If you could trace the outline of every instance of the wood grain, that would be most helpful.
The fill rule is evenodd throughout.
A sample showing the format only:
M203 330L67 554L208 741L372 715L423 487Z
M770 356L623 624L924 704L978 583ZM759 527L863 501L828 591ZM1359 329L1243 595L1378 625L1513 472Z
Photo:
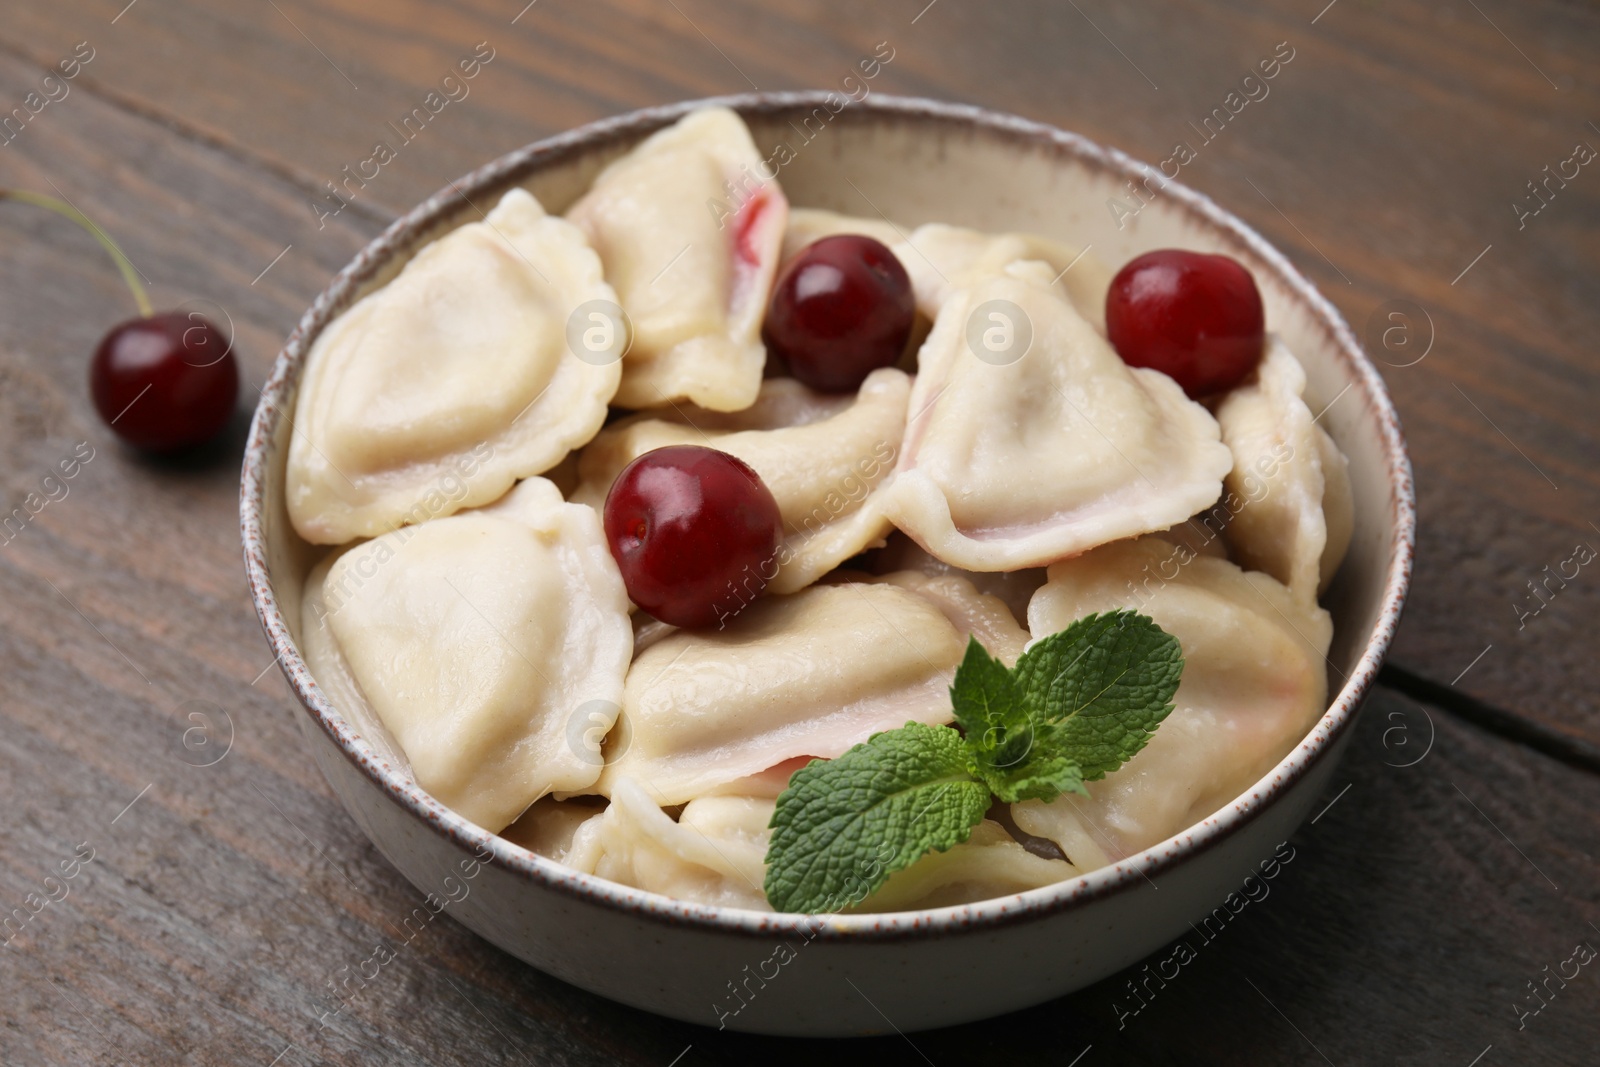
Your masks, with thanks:
M44 71L86 39L97 51L64 100L46 106L0 154L0 183L61 192L104 224L150 281L157 305L214 300L235 330L252 398L286 332L327 278L392 216L456 175L527 140L632 107L727 91L830 85L881 39L897 49L875 89L977 102L1070 127L1155 160L1280 40L1293 42L1296 59L1183 176L1262 229L1318 281L1358 329L1396 297L1426 308L1437 338L1422 363L1384 368L1412 441L1423 519L1416 586L1394 657L1410 688L1507 732L1486 732L1389 692L1370 708L1344 771L1351 790L1293 841L1298 857L1257 903L1121 1031L1126 976L1006 1020L939 1033L850 1045L759 1041L661 1021L577 992L516 963L449 922L431 927L392 976L329 1030L316 1030L317 994L414 903L414 893L357 833L304 755L292 705L250 611L238 558L236 492L244 419L207 455L157 464L120 450L95 419L82 384L86 354L131 304L92 240L58 218L8 206L0 214L0 501L11 509L82 442L95 456L0 556L0 777L13 816L0 823L0 904L13 909L83 841L97 856L0 954L0 1061L8 1063L671 1063L996 1061L1110 1063L1453 1063L1567 1063L1593 1062L1600 979L1587 971L1520 1032L1510 1005L1599 920L1595 775L1507 740L1600 745L1600 704L1590 670L1600 581L1587 566L1521 627L1512 605L1581 541L1600 548L1594 337L1600 333L1600 174L1587 167L1520 231L1510 201L1581 138L1600 148L1596 9L1562 2L1389 3L1301 3L1015 4L1006 11L950 0L883 5L567 2L509 3L274 4L76 1L9 9L0 33L0 111L19 105ZM496 57L350 208L318 230L310 199L482 40ZM1438 741L1417 767L1393 768L1418 752L1429 715Z

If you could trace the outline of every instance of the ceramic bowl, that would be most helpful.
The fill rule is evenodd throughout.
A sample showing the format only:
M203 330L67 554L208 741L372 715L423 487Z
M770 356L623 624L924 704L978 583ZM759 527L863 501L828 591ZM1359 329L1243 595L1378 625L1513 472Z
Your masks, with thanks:
M404 876L480 936L551 975L628 1005L714 1027L790 1035L860 1035L952 1025L1046 1001L1105 977L1161 947L1218 904L1297 827L1325 788L1394 631L1405 595L1413 547L1414 497L1401 429L1380 377L1333 306L1263 237L1205 197L1118 152L1049 126L966 106L873 95L844 107L837 93L751 94L643 110L590 125L519 149L460 179L395 222L343 269L306 312L278 359L253 422L242 473L242 531L249 582L265 632L305 713L300 721L316 762L361 829ZM525 185L553 212L564 211L604 165L651 132L710 102L731 106L743 115L763 153L785 141L795 157L778 174L791 203L911 224L938 221L983 229L1031 231L1086 245L1113 267L1150 248L1177 246L1227 253L1251 269L1264 296L1268 322L1307 366L1309 403L1349 458L1357 514L1354 542L1326 602L1337 624L1329 661L1331 705L1304 740L1244 795L1197 825L1127 860L1057 885L962 907L808 920L686 903L572 871L486 832L444 808L382 760L327 701L298 646L302 580L319 553L295 536L284 508L284 474L293 405L307 350L332 318L393 275L421 245L480 215L509 186ZM1107 206L1154 173L1159 192L1133 216Z

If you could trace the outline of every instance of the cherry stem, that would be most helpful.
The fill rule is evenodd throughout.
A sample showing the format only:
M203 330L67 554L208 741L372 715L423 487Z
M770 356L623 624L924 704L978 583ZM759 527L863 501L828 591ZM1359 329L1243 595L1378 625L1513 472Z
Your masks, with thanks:
M80 211L67 202L39 194L17 189L0 188L0 200L9 199L19 201L50 210L73 221L98 240L115 262L136 303L142 317L149 318L153 313L153 308L141 283L137 272L127 257L105 232Z

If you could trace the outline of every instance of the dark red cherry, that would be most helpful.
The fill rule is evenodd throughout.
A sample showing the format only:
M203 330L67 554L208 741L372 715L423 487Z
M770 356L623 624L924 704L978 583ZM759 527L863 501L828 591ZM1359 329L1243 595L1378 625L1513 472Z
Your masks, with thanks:
M611 553L617 561L630 599L642 609L664 622L683 627L704 627L726 623L759 595L777 571L782 522L778 505L764 482L748 465L727 453L701 446L681 445L660 448L639 456L622 470L610 489L604 506L603 525Z
M793 376L810 387L829 392L854 392L872 370L894 364L904 349L914 321L915 305L908 274L896 257L883 243L863 235L836 235L820 239L798 252L780 269L762 332L769 350L785 359Z
M1231 389L1248 376L1260 360L1264 344L1264 316L1260 294L1249 271L1231 257L1174 249L1147 252L1126 264L1113 278L1106 298L1106 322L1110 342L1128 365L1161 370L1177 381L1191 398L1199 398Z
M168 452L200 444L212 438L229 419L237 400L239 375L229 339L210 321L197 313L166 312L123 322L112 329L99 344L90 367L90 390L96 409L113 431L130 445L152 452Z

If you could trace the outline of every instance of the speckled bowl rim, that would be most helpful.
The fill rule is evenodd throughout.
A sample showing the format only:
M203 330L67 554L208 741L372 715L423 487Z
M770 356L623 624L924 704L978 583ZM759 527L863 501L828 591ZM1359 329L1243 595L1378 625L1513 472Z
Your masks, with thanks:
M251 424L242 470L241 523L245 562L254 605L284 674L306 711L340 751L396 804L464 850L489 855L489 863L551 890L636 917L727 934L767 938L793 929L800 916L696 904L629 887L564 867L477 827L440 804L379 757L330 705L314 680L283 618L269 572L264 520L271 441L292 400L303 358L318 333L384 263L472 201L551 163L665 126L696 108L721 104L747 114L808 111L836 94L817 91L741 94L644 109L593 123L518 149L449 184L388 227L341 270L305 313L279 355ZM967 905L904 912L823 916L816 935L824 940L881 941L944 936L1042 918L1133 887L1226 839L1253 819L1330 752L1351 724L1373 683L1400 619L1412 567L1415 530L1414 488L1400 423L1380 375L1335 307L1257 232L1201 194L1170 180L1162 193L1202 223L1234 241L1275 269L1292 294L1310 309L1378 418L1394 522L1380 611L1360 658L1324 715L1301 743L1243 795L1201 822L1125 860L1054 885ZM1051 126L972 106L874 94L846 109L917 122L979 129L1026 146L1054 151L1125 179L1141 180L1154 169L1121 152Z

